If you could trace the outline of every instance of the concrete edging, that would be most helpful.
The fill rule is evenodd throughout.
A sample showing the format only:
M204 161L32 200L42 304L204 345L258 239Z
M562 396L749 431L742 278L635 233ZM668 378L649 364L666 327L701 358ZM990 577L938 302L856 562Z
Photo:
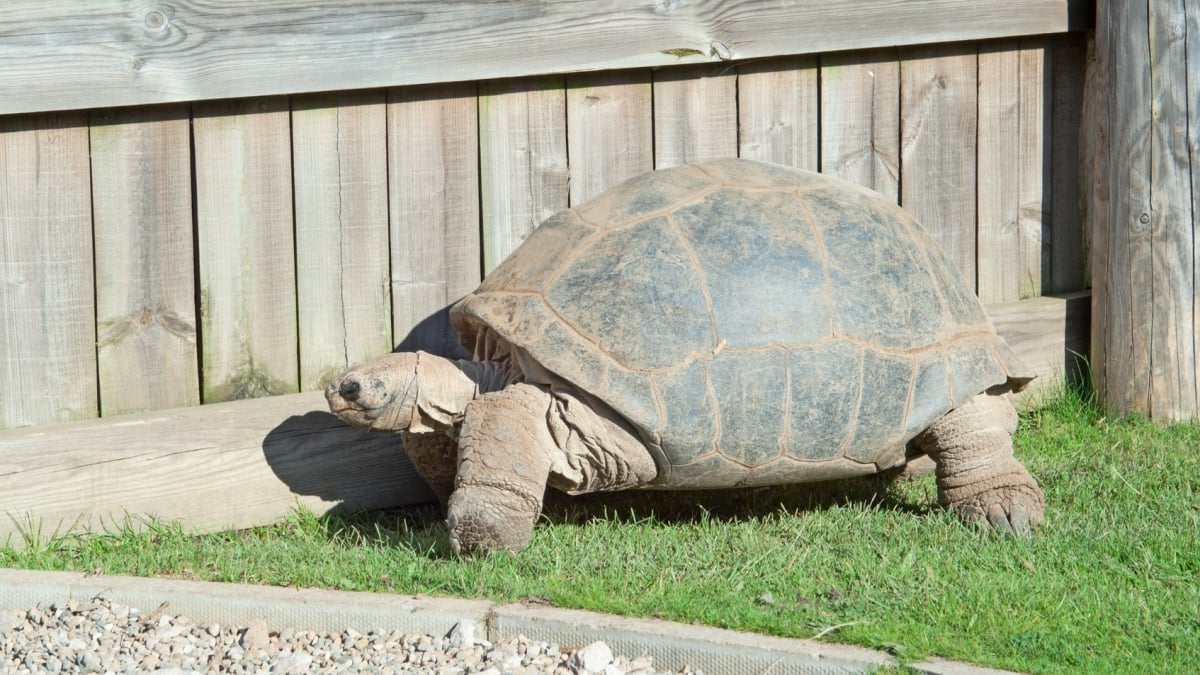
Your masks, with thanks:
M164 579L7 569L0 569L0 610L16 609L102 594L116 602L150 611L166 602L169 613L184 616L197 623L243 626L261 618L274 630L290 627L337 632L351 627L362 632L384 627L416 634L444 635L458 622L467 618L486 630L486 639L494 642L517 635L577 648L601 639L616 652L632 657L650 655L658 668L678 669L686 666L713 675L860 673L897 663L890 655L864 648L751 634L728 630L649 619L626 618L591 612L521 604L499 605L486 601ZM932 675L996 675L1004 672L953 662L932 660L909 666Z

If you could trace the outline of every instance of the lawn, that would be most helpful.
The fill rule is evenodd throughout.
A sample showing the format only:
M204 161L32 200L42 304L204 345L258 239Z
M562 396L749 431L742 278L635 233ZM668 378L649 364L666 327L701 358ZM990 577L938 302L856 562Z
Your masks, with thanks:
M1081 392L1069 391L1023 414L1016 450L1047 492L1047 522L1031 537L1015 541L963 526L936 506L932 476L911 481L859 480L827 485L697 493L631 493L570 498L551 495L529 549L517 556L501 554L466 561L450 555L438 515L430 508L323 518L301 512L273 527L203 536L190 536L177 526L152 522L102 535L68 535L26 550L0 549L0 566L94 571L283 585L513 600L537 598L558 606L662 618L786 636L811 637L890 650L903 661L932 655L1027 672L1194 672L1200 665L1200 432L1198 424L1157 425L1141 419L1106 420Z

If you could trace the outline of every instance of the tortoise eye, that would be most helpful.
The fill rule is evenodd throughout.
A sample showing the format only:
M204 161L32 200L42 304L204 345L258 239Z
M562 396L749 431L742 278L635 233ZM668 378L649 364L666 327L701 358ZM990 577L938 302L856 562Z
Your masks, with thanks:
M360 384L354 380L350 380L342 383L339 388L339 394L343 399L350 400L356 399L360 392L361 388Z

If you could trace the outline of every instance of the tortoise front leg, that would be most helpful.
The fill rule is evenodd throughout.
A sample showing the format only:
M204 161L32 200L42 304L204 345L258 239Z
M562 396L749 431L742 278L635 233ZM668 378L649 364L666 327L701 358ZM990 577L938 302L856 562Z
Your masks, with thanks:
M468 404L459 439L458 469L454 490L449 500L447 518L451 548L458 554L468 555L495 550L521 551L528 545L533 526L539 516L556 445L546 425L552 402L549 392L529 384L517 384L500 391L486 394Z
M402 432L405 451L418 474L424 479L437 499L444 512L447 507L448 500L453 490L457 464L458 446L457 440L443 433L433 432L422 433Z
M1044 496L1036 481L1014 456L1011 435L1017 427L1017 416L1008 391L980 394L940 418L914 440L936 463L936 479L940 504L956 511L966 523L984 520L997 530L1009 534L1024 535L1043 520Z

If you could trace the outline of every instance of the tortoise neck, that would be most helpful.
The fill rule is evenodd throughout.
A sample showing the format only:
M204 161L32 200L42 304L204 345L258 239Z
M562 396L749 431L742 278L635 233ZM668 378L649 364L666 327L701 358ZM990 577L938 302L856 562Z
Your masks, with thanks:
M476 396L501 390L518 379L508 364L489 361L474 361L461 359L452 362L462 373L476 384Z

